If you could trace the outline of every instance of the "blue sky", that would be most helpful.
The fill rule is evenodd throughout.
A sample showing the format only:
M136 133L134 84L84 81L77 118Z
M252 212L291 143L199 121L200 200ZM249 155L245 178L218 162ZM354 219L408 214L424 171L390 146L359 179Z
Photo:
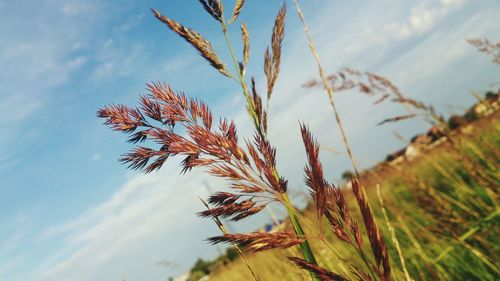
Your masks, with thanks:
M241 136L251 136L251 125L243 109L243 101L236 85L215 71L189 46L151 16L149 9L153 7L205 35L223 59L229 59L216 23L205 13L197 1L113 1L41 0L35 5L29 0L5 1L0 1L0 139L0 280L118 280L123 275L129 280L161 280L185 272L198 256L209 258L217 251L202 240L218 233L210 221L197 218L194 213L202 209L196 196L206 196L206 183L216 190L222 183L195 170L190 176L181 176L175 159L158 173L145 176L128 170L116 160L129 148L123 136L104 127L95 115L98 108L110 103L136 104L139 94L145 93L145 82L165 81L175 89L207 101L215 114L236 119ZM471 91L483 92L498 85L499 68L465 42L466 38L487 37L494 41L500 40L499 2L494 0L352 1L303 1L304 11L323 62L329 73L348 66L380 73L395 82L406 95L432 104L445 113L459 112L474 102ZM295 188L303 190L301 171L305 162L297 122L301 120L309 124L323 146L343 151L338 133L324 94L319 90L301 89L301 84L317 75L296 15L290 1L281 71L271 105L270 120L270 139L277 146L279 168ZM389 105L374 107L371 99L352 93L337 95L337 101L358 161L365 167L371 166L390 152L405 145L392 136L394 130L409 138L427 127L419 120L378 127L374 124L387 117L403 113L400 108ZM264 85L262 69L263 53L269 41L273 18L282 1L248 1L239 19L248 23L252 42L250 72L256 76L259 85ZM329 178L336 179L349 166L343 153L339 155L324 151L322 156ZM263 215L234 226L239 232L258 228L267 218ZM176 263L173 267L157 266L161 259ZM239 40L239 30L236 25L231 32L235 41ZM230 11L234 1L225 1Z

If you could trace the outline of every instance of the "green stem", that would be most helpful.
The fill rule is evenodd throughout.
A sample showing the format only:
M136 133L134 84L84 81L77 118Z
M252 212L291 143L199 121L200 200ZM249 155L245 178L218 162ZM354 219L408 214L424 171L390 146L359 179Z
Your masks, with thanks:
M371 267L369 262L366 256L361 248L355 247L356 251L357 251L359 256L361 257L363 261L370 273L373 278L373 280L377 280L377 278Z
M239 83L242 88L243 92L247 102L247 109L249 114L254 122L255 126L261 135L266 134L263 132L256 113L254 108L254 104L251 98L244 78L234 52L227 30L227 26L224 20L221 24L221 27L224 34L227 45L229 49L232 60L238 76Z
M232 242L233 247L234 247L243 259L244 262L247 268L251 273L255 280L256 281L261 281L253 270L246 256L236 242ZM219 217L216 216L212 218L216 224L224 235L228 234L229 233L225 226L219 218ZM209 211L210 209L208 203L201 198L199 198L200 200L205 206Z
M254 122L255 128L262 138L266 138L266 132L264 132L258 120L259 120L255 111L254 104L250 97L246 83L233 49L227 30L227 26L224 19L221 24L221 27L225 37L227 45L229 49L234 66L238 74L239 82L246 99L248 112ZM305 232L300 224L296 215L296 211L291 202L286 192L281 194L281 195L289 217L294 229L296 235L305 240L300 245L303 256L306 261L317 266L317 262L308 241L305 236ZM321 281L312 273L310 273L312 281ZM277 179L279 179L278 173L275 168L274 174Z
M317 262L315 258L309 243L305 236L305 232L299 222L297 217L295 213L295 209L292 204L286 192L282 194L283 201L288 213L289 218L298 237L302 238L305 240L300 244L300 248L302 252L304 259L308 262L317 266ZM310 273L313 281L320 281L311 271Z

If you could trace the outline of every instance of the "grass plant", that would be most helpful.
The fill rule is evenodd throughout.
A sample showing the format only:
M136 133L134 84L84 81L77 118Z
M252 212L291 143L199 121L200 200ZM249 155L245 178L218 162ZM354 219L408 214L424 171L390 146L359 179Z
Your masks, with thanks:
M498 134L458 141L447 141L438 158L429 156L403 167L391 167L398 171L364 174L358 170L342 121L335 104L333 78L326 75L297 0L293 1L319 72L320 84L325 90L354 172L349 189L342 189L324 178L323 166L319 158L320 146L307 126L302 122L300 131L307 158L304 173L305 183L312 199L307 212L300 212L291 200L288 191L288 180L281 176L277 168L276 149L268 138L269 105L279 76L287 9L284 3L277 13L271 33L271 43L264 53L265 94L261 95L257 90L255 78L246 76L250 58L250 36L245 22L238 27L242 41L241 58L237 56L229 35L246 4L244 0L235 1L228 20L225 14L225 4L220 0L199 0L201 6L213 19L226 43L231 62L227 64L218 55L210 42L195 30L187 27L156 10L152 10L153 16L197 50L201 57L226 78L234 81L245 99L248 115L252 122L254 138L242 141L238 138L237 125L225 117L214 123L211 111L205 103L174 90L167 83L155 82L147 85L148 94L140 97L139 107L111 104L98 111L98 115L110 128L129 135L128 141L136 145L120 159L129 167L147 173L159 171L170 157L183 157L182 174L194 168L204 168L208 174L226 179L230 191L218 191L203 202L207 209L199 212L199 216L213 219L223 234L206 239L212 243L230 243L243 258L211 276L212 280L303 280L307 275L312 280L380 280L445 279L461 277L468 279L494 280L499 274L495 263L499 248L494 242L498 220L497 195L499 156L489 154L485 147L498 152ZM287 227L271 232L229 233L220 220L239 221L261 212L271 203L279 203L288 213ZM393 100L426 114L437 123L445 123L432 107L403 96L389 80L366 72L370 85L351 80L350 87L359 87L366 92L380 90L382 85L391 90L380 97L378 103L392 95ZM406 116L393 117L380 123L404 120L416 114L411 112ZM369 187L377 184L386 187L384 193ZM245 266L245 274L236 276L233 271ZM363 77L360 72L350 71L353 76ZM384 233L390 233L388 241L384 237Z

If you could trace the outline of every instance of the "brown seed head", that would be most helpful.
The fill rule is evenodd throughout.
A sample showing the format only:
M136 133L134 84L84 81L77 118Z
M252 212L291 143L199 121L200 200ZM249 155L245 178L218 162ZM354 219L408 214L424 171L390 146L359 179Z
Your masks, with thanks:
M235 243L242 247L246 247L247 250L255 252L278 248L286 248L294 246L299 244L304 241L298 238L294 235L290 233L286 232L277 232L271 233L257 232L252 233L242 234L227 234L223 236L210 237L208 240L213 244L224 243Z
M219 0L199 0L205 10L215 19L220 22L224 21L223 20L223 7L224 9L222 2Z
M409 115L405 115L397 116L385 119L377 124L378 125L382 125L389 122L397 122L403 120L414 118L414 117L418 115L415 114L407 114Z
M140 147L135 148L129 153L125 154L121 161L128 164L131 169L140 169L147 172L159 169L169 156L179 154L184 155L186 159L182 160L183 173L197 166L211 166L211 171L220 176L239 179L250 175L244 165L235 170L226 165L216 165L217 161L228 162L239 160L249 165L249 159L244 150L239 146L235 126L233 122L222 121L220 128L225 128L219 132L212 129L212 115L206 104L194 99L188 99L183 93L174 93L168 86L157 83L148 85L149 95L141 97L141 109L136 109L121 105L113 105L105 107L98 111L98 116L106 119L105 123L114 129L130 134L129 142L136 143L150 139L161 147L157 149ZM185 129L187 136L181 136L174 131L175 124L181 124ZM151 120L158 122L158 127L152 125ZM147 121L146 117L152 119Z
M97 114L99 118L105 118L106 120L103 124L110 126L114 130L123 132L130 133L134 131L139 127L148 125L147 122L142 115L139 110L121 105L111 105L103 108L99 110Z
M308 164L305 168L305 178L306 184L310 189L310 195L314 198L316 205L318 218L322 217L326 210L326 202L328 185L325 179L324 180L322 165L319 159L319 145L313 138L312 134L304 124L301 124L301 133L305 148L308 160Z
M250 44L249 35L248 29L246 24L242 22L241 27L241 33L243 45L243 56L244 60L243 61L245 66L248 65L249 59Z
M489 42L491 41L486 38L482 39L481 38L478 38L474 39L467 39L467 42L472 45L476 47L478 51L483 53L488 54L493 56L493 62L497 64L500 64L500 42L495 43Z
M231 19L229 20L229 24L233 23L236 19L240 13L245 2L244 0L237 0L234 7Z
M284 2L282 6L275 19L273 30L271 44L271 52L268 47L268 49L266 49L264 67L264 71L266 75L267 79L268 95L268 99L271 97L273 89L279 74L281 57L282 41L284 37L284 33L286 13L286 5Z
M257 213L261 211L265 206L265 205L256 206L256 202L251 199L247 199L240 202L234 202L236 203L231 202L234 197L236 201L239 197L233 196L224 203L220 203L218 207L211 208L207 210L198 213L199 216L204 217L211 217L215 218L219 217L224 218L230 218L230 220L237 221Z
M348 279L340 275L323 268L318 266L318 265L310 263L300 258L296 257L288 257L297 267L301 268L310 272L316 276L318 278L323 281L341 281L348 280Z
M179 23L161 14L157 10L152 10L155 17L162 22L192 45L196 49L197 49L201 56L207 60L210 64L222 74L229 77L230 75L226 69L225 65L219 58L216 54L211 45L209 41L205 39L196 31L183 26ZM219 2L217 1L208 1L211 2ZM203 3L205 1L199 1Z
M361 190L360 184L358 180L353 178L351 181L352 185L352 190L354 194L361 212L363 220L374 258L377 266L377 270L379 274L383 280L390 280L391 267L390 266L389 257L385 241L380 230L376 224L371 211L370 207L366 198ZM382 265L383 270L379 270L381 265Z
M227 204L231 204L238 200L238 199L242 196L227 192L217 192L217 193L209 197L208 203L212 204L213 205L219 206Z

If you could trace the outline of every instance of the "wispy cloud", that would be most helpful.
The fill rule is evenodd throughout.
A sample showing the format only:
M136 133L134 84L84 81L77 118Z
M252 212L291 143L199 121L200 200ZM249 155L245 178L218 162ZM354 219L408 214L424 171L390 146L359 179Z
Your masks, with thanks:
M42 235L44 240L51 239L59 236L68 237L66 249L55 255L52 264L44 264L40 271L35 274L38 280L61 280L75 272L79 272L78 276L73 276L71 280L86 280L108 278L117 278L121 272L131 279L157 279L166 274L162 269L155 268L155 264L162 259L175 259L184 256L188 246L179 244L180 240L189 239L191 245L205 246L203 232L207 233L205 224L200 224L194 213L202 208L201 204L191 204L197 200L196 195L204 196L207 192L203 183L206 178L198 173L185 177L178 174L179 170L174 162L161 173L134 177L107 201L89 211L74 221L48 229ZM211 184L219 184L212 180ZM141 261L136 258L142 256Z
M62 5L47 1L35 6L31 3L19 1L11 2L1 2L0 9L0 16L2 20L2 27L0 31L0 43L2 47L0 54L0 64L4 70L0 74L0 130L10 132L0 139L0 153L4 154L9 150L13 141L20 138L20 134L24 132L24 127L35 113L43 112L53 99L57 99L63 93L56 93L55 90L69 80L74 72L82 68L88 62L88 57L81 55L81 43L91 36L92 24L98 12L99 4L95 1L80 2L71 0ZM80 24L81 19L85 19L86 25Z
M139 44L126 48L123 46L118 46L116 42L111 38L107 38L97 50L93 58L97 66L95 68L90 79L94 82L102 81L112 77L116 79L127 75L134 71L139 65L135 65L140 61L140 57L143 53L143 47Z
M428 0L426 1L419 1L416 5L411 8L409 17L401 22L392 22L387 24L383 27L386 32L398 38L403 38L424 33L429 31L450 13L464 5L467 0L442 0L437 2Z

